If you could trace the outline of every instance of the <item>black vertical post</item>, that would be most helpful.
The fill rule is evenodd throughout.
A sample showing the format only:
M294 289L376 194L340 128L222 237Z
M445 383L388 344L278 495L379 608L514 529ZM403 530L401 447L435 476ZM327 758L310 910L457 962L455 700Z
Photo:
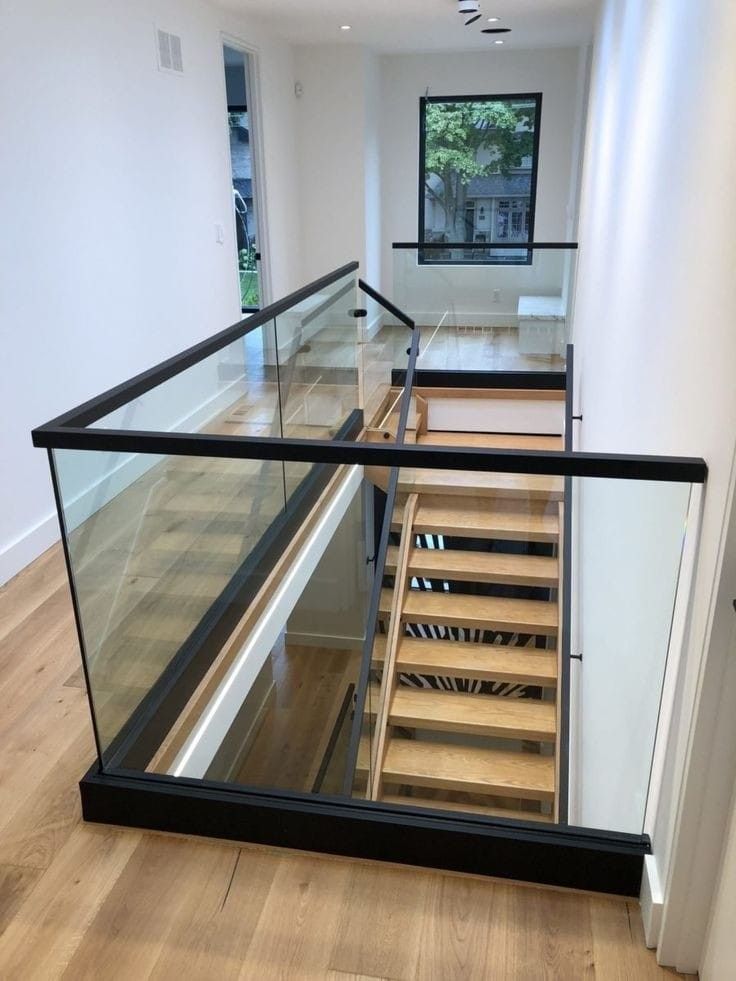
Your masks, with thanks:
M559 789L558 810L560 824L568 825L569 821L569 763L570 741L570 690L571 618L572 542L572 522L573 478L566 475L564 485L563 545L562 555L558 557L562 562L562 596L558 598L562 612L563 628L559 641L561 645L560 655L561 676L558 680L560 687L560 718L558 722L560 730ZM566 383L564 452L571 452L573 448L573 435L574 353L572 344L568 344L566 351Z

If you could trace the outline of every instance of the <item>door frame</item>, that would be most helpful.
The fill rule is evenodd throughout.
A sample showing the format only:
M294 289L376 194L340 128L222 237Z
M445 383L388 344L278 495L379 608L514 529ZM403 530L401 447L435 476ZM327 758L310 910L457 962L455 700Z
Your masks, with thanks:
M223 47L227 46L239 51L246 56L245 70L250 130L253 138L251 145L251 160L258 241L258 251L261 257L259 265L260 308L264 307L273 302L271 274L271 252L268 234L266 176L262 119L262 107L260 53L258 47L228 32L220 31L220 56L222 60L222 78L224 105L226 110L224 122L228 127L227 110L228 102ZM234 246L234 269L238 270L237 231L233 212L231 218ZM237 277L238 298L240 294L239 276ZM229 129L227 132L229 147Z

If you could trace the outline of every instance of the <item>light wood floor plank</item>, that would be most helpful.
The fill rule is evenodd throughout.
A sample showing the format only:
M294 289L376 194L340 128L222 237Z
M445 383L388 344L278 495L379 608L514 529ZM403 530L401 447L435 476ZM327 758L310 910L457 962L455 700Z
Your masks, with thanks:
M30 892L0 940L0 963L3 977L15 979L56 979L62 977L77 948L86 936L98 910L114 886L140 841L140 833L79 826L50 867Z
M331 969L365 975L400 979L413 977L424 920L424 914L430 882L426 877L418 878L409 870L357 865L351 869L349 886L339 920L336 943L329 964Z
M349 863L331 865L307 856L283 857L278 863L275 875L239 976L246 981L257 978L289 978L322 979L332 965L330 959L335 946L339 945L344 934L341 921L353 869Z

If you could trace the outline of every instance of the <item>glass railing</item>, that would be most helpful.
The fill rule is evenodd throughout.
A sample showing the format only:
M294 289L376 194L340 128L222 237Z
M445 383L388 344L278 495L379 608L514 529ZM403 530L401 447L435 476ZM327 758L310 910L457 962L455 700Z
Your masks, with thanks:
M475 242L456 245L443 243L394 243L393 248L393 296L397 304L422 328L425 340L418 367L425 370L526 371L564 370L566 345L570 338L571 312L575 278L577 243L545 243L496 245Z
M102 773L152 787L176 785L202 795L219 789L270 800L269 808L323 805L400 822L406 814L515 827L573 828L641 837L649 800L653 757L663 738L663 695L677 662L676 609L687 603L683 556L697 526L698 488L707 475L703 460L573 453L555 449L513 449L477 416L498 406L467 405L475 423L472 449L419 425L437 395L415 384L427 338L406 313L352 277L352 270L317 285L320 302L299 311L303 326L277 330L304 296L183 356L33 432L50 457ZM324 385L324 401L296 404L297 388ZM188 385L199 426L185 430L181 410ZM283 422L285 405L296 414L291 423Z
M369 300L375 310L387 301L356 278L354 267L335 273L201 345L67 414L66 427L106 435L106 450L83 452L57 447L53 452L54 469L102 761L109 764L137 724L135 720L184 666L188 678L201 677L282 558L284 548L310 511L336 483L336 467L314 460L271 458L228 459L199 452L204 441L242 438L268 442L284 438L321 442L356 439L364 429L364 397L379 389L382 401L400 415L404 388L393 386L392 375L407 368L410 345L418 346L407 322L379 342L365 339L364 309L357 304ZM150 453L137 437L157 434L189 435L200 442L192 454ZM157 731L163 731L163 714L158 713ZM365 352L380 353L380 363Z
M438 446L435 467L424 465L399 470L396 501L390 513L391 530L361 726L361 752L353 792L395 805L642 834L653 755L691 500L690 482L575 476L566 495L565 463L551 473L508 472L505 460L490 452L482 469L466 469ZM565 527L571 528L572 550L565 555ZM569 633L564 635L565 617L572 615Z

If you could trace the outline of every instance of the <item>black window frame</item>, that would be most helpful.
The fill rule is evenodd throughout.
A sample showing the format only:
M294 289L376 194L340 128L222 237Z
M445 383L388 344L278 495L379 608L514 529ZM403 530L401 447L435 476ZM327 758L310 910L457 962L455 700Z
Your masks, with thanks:
M535 125L533 143L529 216L528 242L534 242L539 162L543 93L539 92L483 95L437 96L420 96L418 195L418 242L425 242L425 212L426 144L426 110L428 105L440 103L458 103L504 101L510 102L535 101ZM527 248L524 256L517 259L485 257L477 260L435 258L437 250L418 250L418 264L449 266L458 265L487 265L500 266L533 264L533 252ZM496 243L496 249L510 249L514 247L512 243ZM490 243L481 243L490 251L494 246L493 237ZM523 249L524 243L520 243L519 252Z

